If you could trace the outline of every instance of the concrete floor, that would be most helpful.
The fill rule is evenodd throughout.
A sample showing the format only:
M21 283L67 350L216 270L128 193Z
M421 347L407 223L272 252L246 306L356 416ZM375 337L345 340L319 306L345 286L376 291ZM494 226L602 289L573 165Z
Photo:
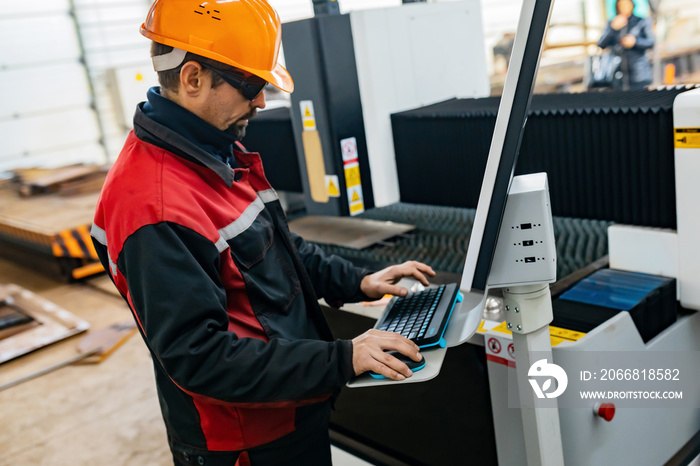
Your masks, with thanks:
M0 431L0 465L129 465L138 464L158 466L172 465L167 446L165 432L158 405L149 353L139 337L135 335L100 365L77 365L69 366L0 392L0 409L3 427ZM81 284L67 285L41 276L32 271L0 260L0 283L13 282L30 290L91 323L93 330L132 318L121 298ZM0 366L0 385L7 382L77 355L77 344L83 335L79 335Z

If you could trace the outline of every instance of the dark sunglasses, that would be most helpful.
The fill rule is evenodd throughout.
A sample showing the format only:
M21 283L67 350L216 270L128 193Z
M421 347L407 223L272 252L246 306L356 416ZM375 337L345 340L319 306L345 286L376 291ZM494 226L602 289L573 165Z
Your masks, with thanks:
M218 75L231 86L241 91L242 95L247 99L251 101L255 100L263 90L267 84L267 82L258 76L252 75L246 77L243 73L232 71L224 71L202 63L200 63L201 66L212 71Z

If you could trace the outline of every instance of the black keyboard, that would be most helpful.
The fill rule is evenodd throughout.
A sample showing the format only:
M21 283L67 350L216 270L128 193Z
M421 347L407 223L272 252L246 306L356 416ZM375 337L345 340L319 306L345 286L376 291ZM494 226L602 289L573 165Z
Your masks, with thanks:
M451 314L458 293L457 284L450 284L424 290L420 292L410 293L404 297L393 297L376 327L380 330L399 333L413 341L421 348L438 345L445 346L442 338Z

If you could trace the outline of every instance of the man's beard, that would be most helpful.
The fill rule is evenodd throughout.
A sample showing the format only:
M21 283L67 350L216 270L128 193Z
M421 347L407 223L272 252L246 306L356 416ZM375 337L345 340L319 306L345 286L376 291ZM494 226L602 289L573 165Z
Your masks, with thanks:
M241 140L245 137L247 125L239 124L243 120L249 120L255 117L257 113L257 109L253 109L249 113L242 117L237 120L226 129L225 132L230 135L235 136L237 140Z

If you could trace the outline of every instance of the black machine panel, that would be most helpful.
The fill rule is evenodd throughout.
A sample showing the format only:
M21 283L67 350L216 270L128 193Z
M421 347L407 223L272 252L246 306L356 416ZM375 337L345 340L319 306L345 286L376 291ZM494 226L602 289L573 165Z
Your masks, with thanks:
M262 158L266 176L274 189L302 194L303 190L297 152L292 127L290 109L286 107L272 109L259 112L257 116L249 122L245 138L241 141L249 151L260 152Z
M283 24L283 43L295 45L284 49L286 65L295 82L295 89L291 96L291 110L292 124L297 143L306 203L306 209L309 214L322 215L347 215L349 211L346 192L340 141L352 137L356 138L359 165L365 210L374 207L374 203L361 102L350 19L348 14L340 15L325 15ZM319 203L312 200L308 188L309 183L307 174L301 135L303 126L300 107L301 101L313 101L316 124L323 152L326 174L339 176L341 197L330 199L328 203Z
M672 105L676 95L686 90L676 88L656 91L610 92L537 95L533 97L515 174L548 172L553 215L606 220L622 223L670 228L676 227ZM464 207L476 207L500 97L478 99L456 99L392 115L392 122L401 197L402 202Z

